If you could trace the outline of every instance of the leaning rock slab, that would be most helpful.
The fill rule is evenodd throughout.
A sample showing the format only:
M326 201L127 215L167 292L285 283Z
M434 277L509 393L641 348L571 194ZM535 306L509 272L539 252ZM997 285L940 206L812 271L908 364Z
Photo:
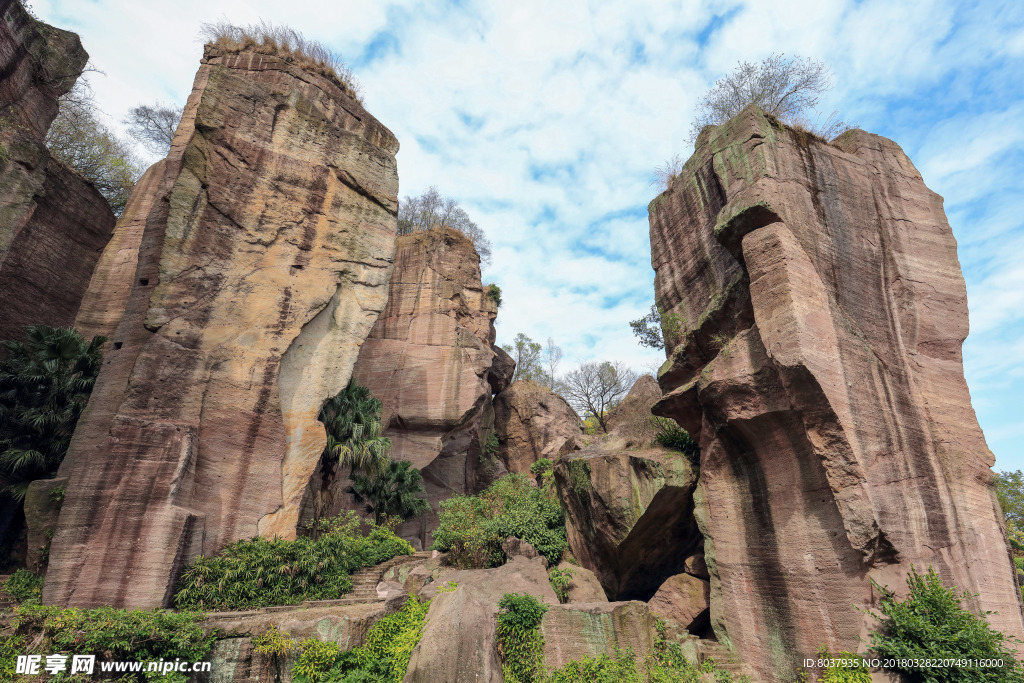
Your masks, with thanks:
M654 412L674 419L698 438L702 453L696 515L706 539L704 553L711 580L711 622L718 640L732 646L768 680L783 680L806 652L854 650L875 625L865 610L877 604L872 579L903 594L910 565L935 567L946 582L977 596L965 601L973 612L988 612L991 625L1012 638L1024 635L1020 606L990 468L994 461L976 420L962 372L961 346L967 333L966 291L940 196L930 191L909 159L892 140L852 130L829 144L781 125L753 106L705 135L678 178L649 206L657 304L680 324L658 378L665 395Z
M70 481L53 543L44 600L52 605L154 607L170 603L176 574L192 557L216 553L225 543L257 535L294 537L302 498L319 463L326 436L317 416L323 401L346 385L360 347L385 303L397 223L396 140L339 83L270 54L228 54L208 46L166 162L138 191L158 195L152 202L132 199L139 211L120 227L143 232L116 240L113 247L125 255L102 259L109 272L92 280L123 283L134 265L129 294L110 292L120 302L100 322L115 325L105 363L60 473Z

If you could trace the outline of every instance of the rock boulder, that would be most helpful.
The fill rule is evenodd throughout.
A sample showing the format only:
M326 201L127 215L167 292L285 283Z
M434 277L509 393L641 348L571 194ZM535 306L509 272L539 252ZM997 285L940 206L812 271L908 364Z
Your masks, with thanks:
M539 459L546 458L553 461L575 449L577 440L581 433L579 417L563 398L545 387L529 381L516 381L494 399L495 431L499 440L497 454L503 461L509 472L529 475L530 466Z

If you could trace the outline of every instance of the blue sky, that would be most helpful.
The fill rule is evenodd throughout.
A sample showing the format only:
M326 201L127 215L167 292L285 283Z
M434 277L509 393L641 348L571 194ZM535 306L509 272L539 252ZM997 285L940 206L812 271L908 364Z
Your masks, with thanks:
M199 24L224 18L239 24L263 19L287 24L337 49L363 84L366 107L399 137L400 196L417 194L432 184L460 202L494 242L494 259L484 278L502 286L505 301L498 320L499 341L508 342L519 330L540 341L552 337L567 350L563 370L580 360L621 359L642 370L658 364L660 354L638 347L626 323L646 312L653 298L646 206L657 192L650 184L653 170L677 153L688 157L687 137L694 107L701 94L742 59L755 61L775 52L813 57L831 64L836 86L820 107L825 115L837 109L844 120L897 141L914 161L930 187L944 197L968 288L972 330L964 348L966 372L976 410L1000 469L1024 469L1024 424L1018 413L1024 385L1024 37L1024 3L875 0L566 2L445 2L210 0L141 3L136 0L33 0L32 7L42 19L78 32L102 75L92 79L99 103L115 125L136 103L185 101L201 54Z

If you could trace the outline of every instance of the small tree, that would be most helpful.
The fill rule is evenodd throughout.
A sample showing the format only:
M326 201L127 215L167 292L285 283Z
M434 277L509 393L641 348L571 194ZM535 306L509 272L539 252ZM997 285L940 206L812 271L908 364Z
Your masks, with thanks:
M177 125L183 115L183 107L164 105L158 102L153 105L140 105L129 110L129 115L123 122L128 126L127 131L133 138L153 153L164 157L169 151Z
M996 481L998 498L1007 524L1018 529L1024 530L1024 470L996 472Z
M784 54L773 53L759 63L739 62L733 73L717 81L698 103L696 116L692 124L690 138L693 143L705 126L723 124L751 104L757 105L767 113L790 125L800 125L823 137L832 138L847 128L831 115L822 127L810 122L809 113L817 107L821 95L831 89L832 82L828 67L822 61L798 57L787 59Z
M353 477L353 490L372 505L376 523L381 525L390 515L406 519L420 515L429 507L428 501L418 496L424 493L423 479L419 470L413 467L411 461L390 461L387 466L374 475Z
M541 365L541 345L522 333L518 333L511 345L505 345L501 348L507 351L516 363L515 369L512 381L525 380L546 384L543 367Z
M556 390L557 383L556 379L558 367L563 356L563 350L555 343L553 338L549 337L543 351L546 368L546 375L547 385L552 391Z
M53 477L68 449L77 421L89 398L101 366L102 359L100 348L106 338L97 336L87 343L74 328L54 328L43 326L26 327L26 340L1 342L7 356L0 362L0 469L8 480L7 491L17 500L22 501L32 480Z
M79 173L96 188L109 204L116 216L121 214L133 188L143 169L129 145L114 134L99 121L90 88L80 80L71 91L60 98L58 114L47 134L46 143L52 154L63 163Z
M357 384L353 378L344 389L325 403L318 418L324 425L327 433L327 443L324 454L329 457L337 459L342 467L350 467L353 473L359 472L374 473L388 466L391 447L390 439L382 436L381 413L382 405L367 388Z
M406 197L400 202L398 220L398 235L406 235L416 231L429 229L433 227L448 227L463 233L470 239L480 258L482 265L490 265L492 244L486 237L482 229L474 223L454 199L443 197L435 186L431 186L419 197Z
M575 370L567 374L562 381L563 394L569 403L581 413L588 413L597 419L602 430L607 433L607 411L618 403L628 392L638 378L638 374L620 362L606 362L584 362Z

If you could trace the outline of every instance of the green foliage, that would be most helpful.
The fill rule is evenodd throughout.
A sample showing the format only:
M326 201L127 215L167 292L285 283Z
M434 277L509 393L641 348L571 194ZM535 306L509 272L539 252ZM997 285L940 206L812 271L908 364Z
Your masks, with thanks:
M498 603L497 630L498 649L503 665L504 676L507 683L531 683L543 681L546 676L543 653L544 642L539 630L540 623L549 607L539 602L533 595L509 593L504 595Z
M533 463L530 467L530 473L537 477L539 477L552 470L553 465L551 460L547 458L541 458Z
M1024 529L1024 470L995 472L998 498L1007 523L1019 529Z
M301 672L297 665L293 672L302 676L299 680L320 681L327 683L400 683L405 675L414 648L421 638L430 602L420 602L414 597L410 597L399 611L382 617L369 631L365 645L346 652L338 652L328 647L320 648L316 661ZM307 671L315 674L315 679Z
M546 683L646 683L646 679L638 669L632 650L621 651L616 649L614 657L602 652L598 657L586 657L581 660L571 661L565 664L562 668L552 671L547 679ZM676 681L676 678L666 679Z
M271 659L279 664L282 660L295 651L298 647L297 643L285 633L280 632L276 625L272 625L265 632L252 638L252 644L255 652Z
M499 439L495 433L490 433L487 438L483 450L484 454L489 457L493 457L495 456L500 445Z
M226 610L297 604L305 600L336 599L351 589L350 573L363 567L375 565L396 556L413 554L412 546L384 526L375 526L366 537L359 532L360 520L354 512L349 511L337 517L321 521L322 532L319 538L303 537L291 540L255 538L230 544L214 557L199 557L184 571L175 596L177 608L222 609Z
M40 604L44 580L42 576L38 576L25 569L18 569L4 582L3 589L16 603L25 604Z
M493 300L498 308L500 308L502 304L502 295L500 287L495 284L489 284L486 288L486 295Z
M530 543L552 564L556 564L567 546L564 514L552 487L535 487L525 475L511 474L498 480L478 496L454 496L440 503L439 527L434 533L434 549L449 552L448 561L458 567L490 567L502 565L507 559L500 546L506 538L513 536Z
M913 681L1021 681L1023 668L1005 644L1006 636L992 628L982 616L975 615L963 608L960 600L972 597L966 591L959 597L954 589L945 586L937 572L932 568L923 576L912 566L907 579L909 594L905 601L898 600L893 591L872 582L881 593L881 611L887 619L881 620L879 631L871 634L872 648L876 656L882 659L912 660L941 659L1002 660L1005 665L1000 668L956 667L940 669L908 667L895 669Z
M25 340L0 342L6 353L0 364L0 471L8 480L7 491L17 500L23 500L30 481L52 477L56 472L68 448L77 421L89 398L102 362L100 347L106 339L97 335L88 344L74 328L55 328L44 326L25 327Z
M682 335L683 318L677 314L673 313L666 314L658 305L652 305L648 314L629 323L641 346L658 349L664 349L668 345L674 346L679 340Z
M505 345L501 347L507 351L516 363L515 369L512 381L528 380L546 386L550 384L541 362L542 346L523 333L517 333L511 345Z
M597 434L600 427L600 422L596 415L588 415L583 420L583 434L592 436Z
M387 466L372 475L367 476L357 475L353 477L353 491L372 504L376 523L380 524L390 516L397 516L404 520L422 514L429 506L429 501L418 496L425 493L422 476L419 470L413 467L411 461L390 461Z
M581 502L589 501L589 494L591 483L591 467L588 461L583 458L576 458L568 461L569 480L570 488L576 497Z
M63 609L53 606L23 605L16 608L11 626L13 638L22 638L32 646L15 654L35 653L94 654L104 660L147 661L159 659L201 661L207 656L217 633L207 633L199 624L206 616L198 612L185 612L127 610L104 607L83 610L75 608ZM144 678L183 682L186 678L182 673L170 673L166 678L155 672L145 672Z
M299 645L301 651L298 659L293 669L293 674L297 680L315 683L331 670L337 661L341 651L337 643L332 641L323 641L313 638L308 638Z
M818 683L871 683L871 674L867 664L858 654L844 651L834 658L827 648L822 648L817 654L817 658L833 662L834 666L825 668L818 679Z
M353 377L344 389L325 403L318 418L324 425L327 433L327 442L323 458L337 458L342 467L350 467L353 473L360 472L371 474L388 466L391 443L389 439L382 436L381 413L382 405L367 388L357 384Z
M561 604L565 604L568 600L572 579L575 573L573 569L567 568L563 569L553 568L548 573L549 582L557 596Z
M52 502L59 504L63 502L66 492L66 486L61 486L55 488L50 491L49 497Z
M673 419L656 416L650 417L657 429L655 440L664 447L683 453L692 464L699 465L700 457L700 450L687 431L680 427Z

